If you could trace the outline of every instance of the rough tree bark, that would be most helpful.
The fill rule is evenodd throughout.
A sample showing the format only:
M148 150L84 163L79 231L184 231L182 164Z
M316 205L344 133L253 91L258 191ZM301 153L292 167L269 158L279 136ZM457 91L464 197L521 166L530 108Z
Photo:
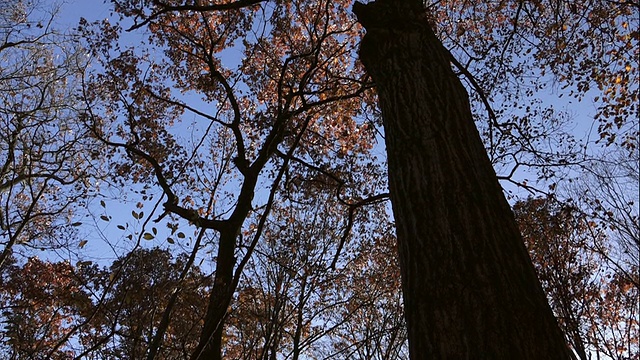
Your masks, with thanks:
M396 223L411 359L570 359L571 355L542 290L512 214L474 124L466 90L451 69L449 54L427 23L421 0L378 0L366 5L356 3L352 9L367 32L361 44L360 58L376 85L385 126L391 200Z

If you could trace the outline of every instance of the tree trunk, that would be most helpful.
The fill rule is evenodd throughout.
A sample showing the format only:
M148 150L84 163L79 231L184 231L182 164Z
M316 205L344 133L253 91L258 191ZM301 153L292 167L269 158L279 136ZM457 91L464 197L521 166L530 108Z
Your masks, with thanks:
M259 174L270 155L266 155L257 160L244 172L244 181L234 211L227 220L222 221L223 225L219 225L218 230L220 235L216 263L216 267L214 283L209 299L208 307L200 337L199 342L191 356L191 360L222 360L224 326L226 321L228 309L231 303L237 285L234 281L234 268L236 264L235 252L236 248L236 239L242 228L244 222L252 208L251 204Z
M191 357L192 360L222 360L222 338L224 329L224 325L227 315L227 311L233 297L233 293L235 289L233 282L233 270L235 263L234 250L235 252L235 239L237 232L234 227L230 230L222 231L220 237L215 278L213 288L211 292L204 324L199 343Z
M360 58L376 84L385 127L390 193L396 224L411 359L570 359L571 355L542 290L512 214L474 124L466 91L450 67L449 54L429 26L420 0L378 0L367 5L355 3L353 11L368 32L361 43Z

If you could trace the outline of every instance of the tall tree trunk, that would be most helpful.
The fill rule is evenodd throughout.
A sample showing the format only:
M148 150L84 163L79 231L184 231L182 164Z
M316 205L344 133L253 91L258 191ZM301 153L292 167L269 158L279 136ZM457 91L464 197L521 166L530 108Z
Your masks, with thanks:
M254 194L259 173L271 154L263 154L244 172L244 181L234 210L227 220L222 221L223 225L218 225L219 239L214 283L211 292L202 330L198 344L191 355L191 360L222 360L224 326L227 318L227 313L237 286L234 280L234 268L236 264L235 252L236 248L236 240L248 215L252 208L251 204ZM268 212L264 212L263 216L267 216Z
M449 54L428 26L421 0L378 0L367 5L355 3L353 11L368 32L361 43L360 58L375 81L385 126L390 193L396 224L411 359L570 359L571 355L542 290L512 214L474 124L466 90L451 69Z
M220 237L215 278L213 288L211 292L202 330L199 343L191 357L192 360L222 360L222 339L225 321L227 316L227 311L232 299L235 288L233 281L233 270L235 263L234 253L235 249L236 227L234 227L220 232Z

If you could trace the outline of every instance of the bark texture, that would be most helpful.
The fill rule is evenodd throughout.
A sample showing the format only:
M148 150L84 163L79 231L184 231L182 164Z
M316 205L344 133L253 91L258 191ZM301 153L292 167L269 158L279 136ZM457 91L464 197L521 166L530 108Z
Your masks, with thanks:
M356 3L353 10L368 33L361 42L360 57L376 84L385 126L391 200L396 223L411 359L570 359L571 355L542 290L514 219L473 121L466 90L451 69L449 54L427 24L421 0L380 0L366 5Z

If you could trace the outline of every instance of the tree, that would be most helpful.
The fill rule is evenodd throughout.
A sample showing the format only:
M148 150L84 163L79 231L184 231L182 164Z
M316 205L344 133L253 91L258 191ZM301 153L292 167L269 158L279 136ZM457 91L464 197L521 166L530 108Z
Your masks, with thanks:
M88 329L81 331L89 354L104 359L129 358L133 359L144 358L149 351L165 316L171 325L167 326L162 336L164 340L157 350L157 358L164 359L185 358L196 346L205 311L202 301L211 285L211 281L201 271L197 266L192 266L186 255L178 256L175 260L169 251L154 248L149 250L139 249L116 261L112 265L93 280L99 282L107 294L102 304L96 304L98 313ZM170 312L165 311L173 301ZM113 346L101 346L106 343Z
M85 55L72 37L58 32L53 27L56 9L40 9L37 2L15 0L8 3L0 11L0 103L0 234L0 270L12 253L16 243L39 248L56 248L67 246L74 223L73 212L95 187L94 177L98 176L98 149L85 128L78 121L78 104L75 92L87 62Z
M389 185L397 231L410 352L412 358L466 358L480 355L494 359L530 358L569 359L570 355L537 279L509 206L504 197L473 121L466 91L450 66L451 56L434 34L427 21L420 1L390 2L379 0L367 5L356 3L354 10L360 22L367 30L360 49L360 57L376 83L385 129L389 169Z
M74 266L68 262L52 262L31 258L25 264L12 263L1 280L0 307L5 328L0 333L2 353L9 358L51 358L58 359L79 358L112 359L144 357L148 351L170 303L176 302L168 316L172 325L164 332L164 341L158 352L158 358L165 359L185 358L196 345L205 310L201 300L210 286L210 280L183 255L175 259L168 251L155 248L149 250L139 249L115 261L110 266L101 269L96 265L84 265Z
M589 359L594 355L619 359L634 358L638 351L637 311L638 289L628 277L616 266L607 261L608 255L601 250L609 247L614 240L598 229L597 225L576 207L569 204L562 204L552 198L531 198L515 204L514 210L540 280L567 340L577 357L584 360Z
M215 275L200 340L192 358L221 358L225 320L243 270L261 239L272 209L293 164L303 169L305 177L293 175L293 182L314 181L324 183L334 190L349 213L385 197L379 191L384 182L375 179L379 168L366 156L376 133L362 118L361 100L371 86L361 75L360 67L354 67L351 56L357 43L354 22L331 1L275 3L266 16L256 17L260 10L255 1L241 1L228 6L172 6L153 2L150 7L152 14L138 2L115 1L119 13L143 20L133 28L148 24L151 44L166 44L168 52L138 47L115 52L119 27L104 22L100 34L94 33L89 24L81 24L81 28L105 71L89 79L84 92L88 110L84 118L94 136L115 150L112 156L117 181L156 182L162 190L163 213L154 215L156 221L188 222L215 234L209 245L215 252ZM235 65L235 73L221 60L226 48L232 43L242 43L243 51L251 60ZM195 140L185 139L178 130L186 130L181 117L186 111L198 119L193 125ZM204 99L190 104L178 97L179 93L196 93ZM258 186L264 184L267 199L257 198ZM255 218L253 229L247 220Z
M0 332L0 348L4 357L11 359L32 359L41 358L66 359L74 353L70 348L60 347L60 341L65 342L65 336L76 324L81 323L90 312L92 305L91 293L85 288L85 283L72 264L65 262L52 263L31 257L26 263L19 265L14 262L10 263L0 279L0 305L3 328Z

